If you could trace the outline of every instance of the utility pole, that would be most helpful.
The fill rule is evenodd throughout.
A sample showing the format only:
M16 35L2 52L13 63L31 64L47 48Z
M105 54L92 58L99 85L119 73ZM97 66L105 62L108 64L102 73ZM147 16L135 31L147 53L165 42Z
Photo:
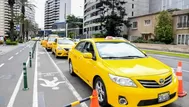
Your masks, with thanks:
M65 31L66 39L68 37L68 33L67 29L68 25L67 20L67 9L66 0L65 2L65 16L64 14L65 18L65 25L66 23L65 27Z

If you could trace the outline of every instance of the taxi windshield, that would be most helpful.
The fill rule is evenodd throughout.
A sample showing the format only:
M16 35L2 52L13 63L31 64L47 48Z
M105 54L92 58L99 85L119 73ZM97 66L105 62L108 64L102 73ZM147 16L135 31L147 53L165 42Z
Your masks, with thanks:
M50 37L48 40L48 41L53 42L55 41L56 37Z
M74 42L68 39L59 39L58 42L58 44L63 45L74 45Z
M98 51L101 58L106 59L123 59L138 58L143 58L147 56L144 54L139 50L130 44L125 42L97 42L96 45Z

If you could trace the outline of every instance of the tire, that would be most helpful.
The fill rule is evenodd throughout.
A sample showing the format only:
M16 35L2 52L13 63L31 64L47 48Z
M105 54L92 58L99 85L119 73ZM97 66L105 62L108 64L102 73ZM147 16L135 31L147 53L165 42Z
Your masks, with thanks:
M107 101L107 95L105 86L103 80L99 77L98 77L95 79L94 88L95 89L97 90L99 103L102 107L109 107L110 106Z
M69 71L70 75L75 76L76 76L75 72L74 72L72 63L73 62L69 61Z

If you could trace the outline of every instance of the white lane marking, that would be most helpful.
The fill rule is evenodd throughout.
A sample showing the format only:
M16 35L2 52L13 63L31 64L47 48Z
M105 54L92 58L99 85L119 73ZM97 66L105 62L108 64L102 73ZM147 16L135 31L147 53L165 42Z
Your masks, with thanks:
M19 51L22 52L22 50Z
M19 79L13 92L8 104L7 107L13 107L14 102L17 95L22 81L23 75L23 70L22 72ZM29 56L26 63L27 66L29 61Z
M4 67L4 63L3 62L0 66L0 69L3 65Z
M184 72L185 72L189 73L189 71L185 70L181 70ZM177 70L177 68L174 68L172 67L174 70ZM176 72L177 71L175 71L175 72Z
M14 57L12 55L8 60L10 60Z
M61 76L65 81L68 86L68 87L71 91L73 95L78 99L76 100L81 100L82 98L79 94L75 89L73 86L65 76L58 66L57 65L53 60L47 51L43 48L47 54L49 58L54 65L57 70L60 74ZM81 106L82 107L88 107L86 103L85 102L80 104Z
M18 55L20 53L18 52L14 55Z
M38 60L38 53L37 55L38 51L38 43L37 43L35 55L36 55L35 62L35 71L34 78L33 91L33 103L32 107L38 107L38 82L37 84L38 80L37 81L38 78L38 71L37 66L38 68L38 63L37 58Z

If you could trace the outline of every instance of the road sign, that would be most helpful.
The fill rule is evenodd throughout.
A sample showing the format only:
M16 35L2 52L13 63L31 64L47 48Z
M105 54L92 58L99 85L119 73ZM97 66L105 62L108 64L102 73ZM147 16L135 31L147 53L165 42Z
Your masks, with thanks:
M20 25L16 25L16 31L20 31Z

